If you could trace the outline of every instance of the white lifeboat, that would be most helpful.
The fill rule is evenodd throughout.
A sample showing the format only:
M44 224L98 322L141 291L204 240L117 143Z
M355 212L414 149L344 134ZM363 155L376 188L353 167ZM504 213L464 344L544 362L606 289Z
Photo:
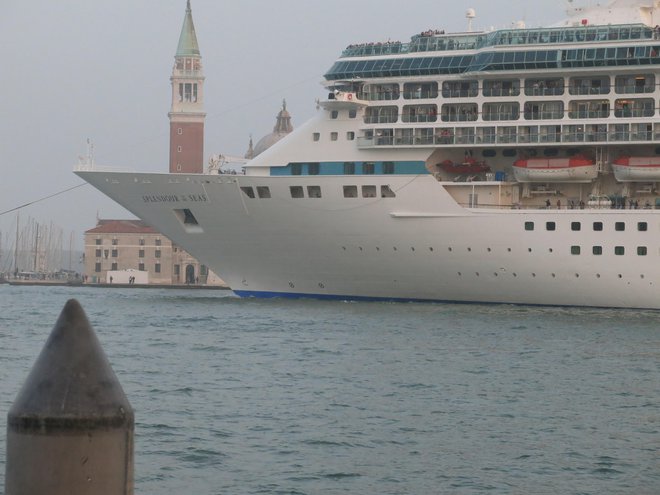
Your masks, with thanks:
M595 161L582 155L576 155L569 158L544 158L522 159L516 161L513 165L513 171L515 179L519 182L591 182L598 176L598 170Z
M329 94L328 99L323 101L319 102L322 107L328 110L355 109L362 107L366 107L368 105L367 101L358 99L356 92L341 91L337 90Z
M646 181L653 182L660 181L660 156L639 156L637 157L625 156L619 158L612 163L612 167L616 180L620 182L633 182Z

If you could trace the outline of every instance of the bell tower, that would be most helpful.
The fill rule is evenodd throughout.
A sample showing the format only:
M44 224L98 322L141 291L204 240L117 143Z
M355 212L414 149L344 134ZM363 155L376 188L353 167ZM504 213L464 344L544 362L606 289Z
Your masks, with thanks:
M203 89L204 79L200 52L193 23L190 0L187 0L187 7L175 57L175 62L171 76L172 96L171 109L168 115L170 120L170 150L169 169L170 173L203 173L204 161L204 122L206 114L203 110Z

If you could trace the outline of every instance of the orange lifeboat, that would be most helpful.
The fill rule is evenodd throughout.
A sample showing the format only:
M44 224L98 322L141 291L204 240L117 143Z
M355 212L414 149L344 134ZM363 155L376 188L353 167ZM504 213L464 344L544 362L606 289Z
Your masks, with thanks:
M582 155L576 155L569 158L544 158L520 159L514 162L513 167L514 176L518 182L590 182L596 178L598 174L598 170L595 161Z
M490 168L484 161L477 161L475 158L467 157L463 163L456 163L449 160L445 160L438 165L446 172L457 174L477 174L491 171Z
M660 181L660 156L641 156L637 157L623 156L613 162L612 166L616 180L620 182L653 181L652 182Z

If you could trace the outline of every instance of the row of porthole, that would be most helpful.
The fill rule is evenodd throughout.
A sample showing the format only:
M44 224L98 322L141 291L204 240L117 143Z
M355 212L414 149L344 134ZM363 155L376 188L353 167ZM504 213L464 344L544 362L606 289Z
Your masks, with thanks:
M644 246L638 246L637 253L640 256L646 256L647 252L647 248ZM620 255L624 255L623 246L615 246L615 254ZM579 246L571 246L571 254L575 255L580 253ZM594 255L602 254L602 246L594 246ZM382 250L378 246L374 248L378 253ZM448 246L448 252L453 252L454 248ZM347 251L349 249L345 246L341 246L343 251ZM428 247L430 253L435 251L433 247ZM362 246L358 246L359 251L363 252L364 248ZM549 254L554 252L553 248L548 248ZM472 247L467 247L467 252L472 252ZM485 250L490 253L493 250L489 247ZM412 252L416 251L416 247L410 247ZM507 252L511 253L513 248L507 248ZM527 248L529 253L533 252L533 248ZM396 251L400 250L395 246L392 251ZM596 253L595 248L600 248L600 252ZM578 248L576 252L575 248Z
M594 278L600 279L602 274L596 273ZM616 278L623 279L623 274L618 274ZM531 273L532 278L536 278L538 274L534 273ZM551 273L551 278L556 278L557 275L555 273ZM480 272L475 272L476 278L481 276ZM518 278L518 274L514 272L512 275L514 278ZM578 273L575 273L575 278L579 278L582 276ZM459 277L463 276L463 272L456 272ZM493 272L494 277L499 277L499 274L497 272ZM640 279L645 279L645 275L640 273Z

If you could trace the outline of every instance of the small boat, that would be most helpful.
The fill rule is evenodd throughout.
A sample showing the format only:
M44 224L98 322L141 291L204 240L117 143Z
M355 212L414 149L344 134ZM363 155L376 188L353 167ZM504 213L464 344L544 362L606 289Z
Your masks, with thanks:
M582 155L576 155L569 158L546 158L520 159L514 162L513 167L514 176L518 182L589 182L595 179L599 173L595 161Z
M446 172L457 174L477 174L491 171L490 168L484 161L478 161L474 158L468 157L461 163L455 163L450 160L446 160L440 163L439 167Z
M612 167L616 180L620 182L653 181L651 182L660 181L660 156L623 156L612 162Z

